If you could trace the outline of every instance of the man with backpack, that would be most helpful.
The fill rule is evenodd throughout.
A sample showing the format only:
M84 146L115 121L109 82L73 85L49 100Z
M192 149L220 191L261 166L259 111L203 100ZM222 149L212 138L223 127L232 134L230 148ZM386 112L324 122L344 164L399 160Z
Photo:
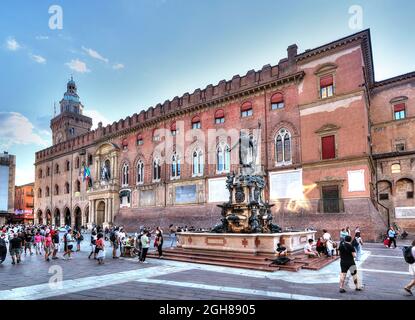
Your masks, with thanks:
M405 260L409 265L409 272L412 277L412 280L403 289L411 295L413 295L412 290L412 289L415 285L415 241L414 239L411 246L403 248L403 252Z
M117 250L119 246L119 239L118 232L118 228L114 228L110 233L110 241L112 245L113 249L113 259L117 259L119 258L117 255Z
M6 258L7 252L7 248L6 237L4 233L1 233L0 240L0 264L2 264Z

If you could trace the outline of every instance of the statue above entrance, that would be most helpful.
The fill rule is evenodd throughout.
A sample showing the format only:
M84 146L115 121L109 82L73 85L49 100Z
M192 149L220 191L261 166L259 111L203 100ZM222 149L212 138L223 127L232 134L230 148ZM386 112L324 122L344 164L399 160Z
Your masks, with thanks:
M106 160L105 163L103 163L101 170L101 181L106 181L108 182L111 178L110 161L108 160Z

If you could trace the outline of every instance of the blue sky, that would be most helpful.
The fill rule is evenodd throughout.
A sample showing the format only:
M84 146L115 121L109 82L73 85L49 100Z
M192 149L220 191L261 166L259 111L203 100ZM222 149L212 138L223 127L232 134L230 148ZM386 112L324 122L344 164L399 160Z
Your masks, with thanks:
M392 1L381 0L363 1L301 0L295 1L259 0L95 0L45 1L2 0L0 10L0 148L17 155L16 185L34 181L34 153L51 144L49 122L53 114L53 104L62 98L68 79L72 73L87 115L93 115L95 127L98 121L113 122L153 105L224 79L231 79L234 74L244 74L251 69L256 70L269 63L273 65L286 56L286 47L296 42L301 52L361 30L349 27L349 7L359 4L363 10L363 29L371 27L376 79L380 80L415 70L414 12L415 2L410 0ZM63 30L49 29L49 8L53 5L60 5L63 11Z

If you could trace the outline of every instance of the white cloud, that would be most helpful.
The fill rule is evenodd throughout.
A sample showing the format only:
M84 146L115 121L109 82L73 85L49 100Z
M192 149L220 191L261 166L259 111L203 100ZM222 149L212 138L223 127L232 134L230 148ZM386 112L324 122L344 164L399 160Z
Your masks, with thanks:
M111 123L106 117L99 112L100 111L95 110L87 109L89 110L84 110L84 115L85 115L92 118L93 120L93 129L97 128L98 127L98 123L101 122L103 123L103 126L105 126Z
M21 144L25 145L29 144L33 144L45 147L48 145L48 142L42 138L39 134L35 132L33 124L26 117L19 113L15 112L0 112L0 148L7 149L11 146L17 144Z
M15 174L15 185L20 186L25 184L34 182L35 180L35 169L33 165L26 166L23 168L19 168L17 164ZM16 161L19 161L18 157Z
M40 64L44 64L46 63L46 59L43 57L39 55L35 55L31 54L29 55L32 60Z
M91 57L95 59L101 60L102 61L106 63L107 63L110 61L106 58L105 58L100 54L96 51L90 48L87 48L82 46L82 50L83 50Z
M36 40L47 40L50 38L47 36L38 35L40 36L36 36Z
M22 47L13 37L9 37L6 41L6 48L11 51L16 51L22 48Z
M115 64L111 67L115 70L123 69L125 67L124 64L118 63L116 64Z
M66 64L70 69L80 73L84 73L92 71L91 70L87 68L87 66L85 62L81 61L78 59L74 59L67 63Z

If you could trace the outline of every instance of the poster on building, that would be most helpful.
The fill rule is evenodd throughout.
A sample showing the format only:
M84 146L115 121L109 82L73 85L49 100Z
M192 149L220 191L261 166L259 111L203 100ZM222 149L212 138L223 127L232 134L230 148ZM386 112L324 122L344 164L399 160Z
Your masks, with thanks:
M176 204L187 203L197 203L196 185L185 185L183 186L179 186L175 187L175 202Z
M406 219L413 218L411 219L415 218L415 207L396 207L395 210L395 217L398 218L403 219L408 218Z
M269 173L270 189L270 200L285 199L302 199L303 197L302 169L297 170L278 172L273 172Z
M229 191L226 187L226 179L224 176L223 178L219 178L211 179L208 180L208 193L209 197L208 198L208 202L213 203L220 202L224 202L228 201L230 196Z
M348 176L348 191L350 192L354 192L365 191L365 170L363 169L361 170L357 170L349 171L347 172Z

